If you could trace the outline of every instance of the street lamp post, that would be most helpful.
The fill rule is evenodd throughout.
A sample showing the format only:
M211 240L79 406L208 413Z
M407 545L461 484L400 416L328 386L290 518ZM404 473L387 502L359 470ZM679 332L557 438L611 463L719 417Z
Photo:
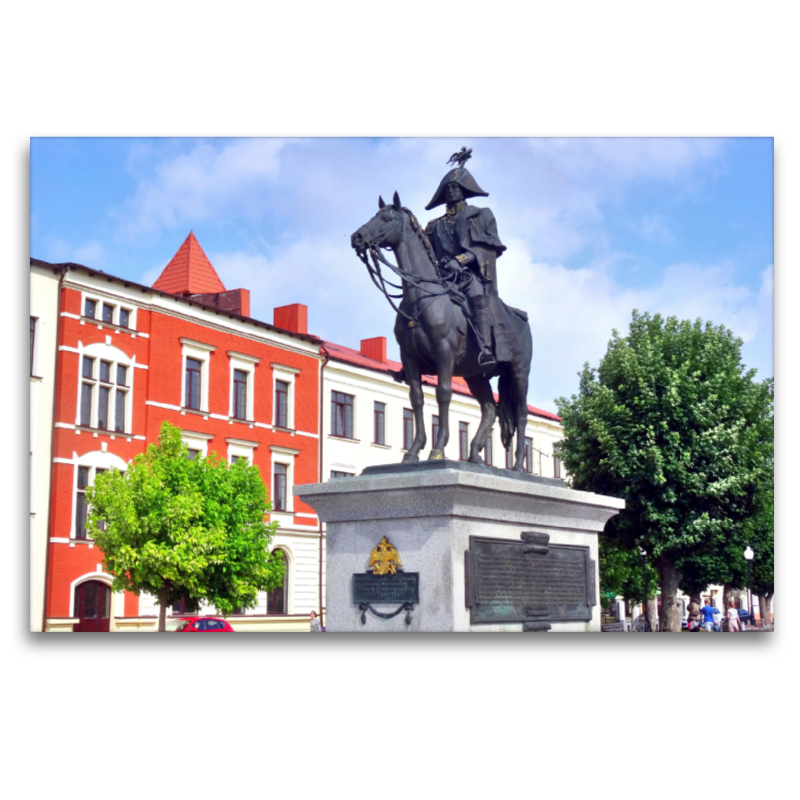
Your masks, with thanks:
M748 600L748 610L751 617L754 621L751 584L751 563L754 557L754 552L750 546L748 545L744 552L744 557L747 564L747 578ZM762 627L763 625L763 619L762 621Z
M648 585L646 563L647 550L640 546L638 549L642 559L644 593L644 615L650 629L652 632L652 624L649 618L648 599Z

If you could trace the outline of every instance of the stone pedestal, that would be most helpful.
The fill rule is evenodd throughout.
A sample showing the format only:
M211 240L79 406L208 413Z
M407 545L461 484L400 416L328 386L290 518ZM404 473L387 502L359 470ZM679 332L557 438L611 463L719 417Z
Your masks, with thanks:
M470 547L470 536L519 541L522 533L548 534L550 545L588 546L588 557L597 565L598 555L597 537L607 521L625 507L622 500L569 489L562 481L531 476L510 476L509 471L450 461L370 467L361 476L293 487L294 494L313 507L327 527L327 631L332 632L472 632L523 631L523 622L471 624L465 593L465 553ZM405 624L405 611L387 621L367 611L364 625L360 608L352 600L353 574L367 571L370 554L384 536L398 549L405 572L419 573L419 603L411 612L411 624ZM551 623L551 631L600 632L600 610L598 603L590 607L591 620ZM594 567L591 596L599 602L598 570ZM399 606L395 604L375 605L376 611L391 612Z

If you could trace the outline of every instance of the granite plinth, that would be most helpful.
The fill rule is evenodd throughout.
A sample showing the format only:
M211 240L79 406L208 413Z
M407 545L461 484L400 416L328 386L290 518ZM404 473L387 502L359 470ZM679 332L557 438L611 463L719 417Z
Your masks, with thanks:
M465 597L465 558L470 536L518 539L523 531L547 533L552 543L589 547L590 557L597 563L597 537L609 519L625 507L622 500L569 489L563 482L550 479L529 480L530 476L508 475L504 471L475 465L453 467L444 462L425 462L428 468L417 464L400 465L403 469L368 468L361 476L293 487L294 494L313 507L327 527L327 630L331 632L456 632L521 631L524 623L472 624ZM352 600L352 575L367 570L370 552L384 536L399 550L406 571L419 573L419 603L411 613L411 624L406 626L404 613L386 621L368 613L363 625L359 608ZM600 631L600 608L595 604L589 621L552 623L552 631ZM393 607L381 605L375 607L382 612L393 612Z

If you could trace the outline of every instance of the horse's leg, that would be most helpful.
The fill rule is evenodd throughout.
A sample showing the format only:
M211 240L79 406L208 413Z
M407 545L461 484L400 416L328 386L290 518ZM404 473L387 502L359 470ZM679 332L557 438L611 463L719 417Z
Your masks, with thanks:
M452 394L452 380L454 368L454 358L451 343L445 339L441 339L436 342L435 351L437 370L437 383L436 392L439 415L439 426L436 440L429 455L429 460L441 460L445 458L444 451L449 438L449 410Z
M414 416L416 431L411 447L405 454L403 458L404 462L419 461L419 453L426 443L423 407L424 401L420 369L418 363L401 349L401 358L406 379L410 387L410 400Z
M518 472L525 472L525 435L528 417L527 395L528 385L528 375L527 368L523 368L522 364L515 362L512 367L513 373L512 378L515 398L516 420L516 449L514 470Z
M465 378L472 394L481 406L481 420L476 434L470 446L469 462L483 464L485 462L481 454L485 446L486 439L493 426L496 416L496 405L494 400L490 380L483 376L478 375Z

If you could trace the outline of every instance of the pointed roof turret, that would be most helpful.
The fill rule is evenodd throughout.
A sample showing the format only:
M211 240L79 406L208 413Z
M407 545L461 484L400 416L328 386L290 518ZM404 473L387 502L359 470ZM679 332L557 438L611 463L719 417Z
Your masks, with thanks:
M172 294L217 294L226 290L213 266L202 249L193 233L191 232L151 288Z

